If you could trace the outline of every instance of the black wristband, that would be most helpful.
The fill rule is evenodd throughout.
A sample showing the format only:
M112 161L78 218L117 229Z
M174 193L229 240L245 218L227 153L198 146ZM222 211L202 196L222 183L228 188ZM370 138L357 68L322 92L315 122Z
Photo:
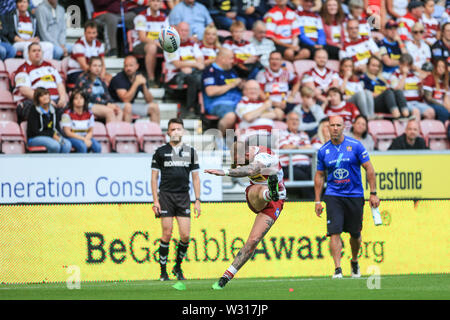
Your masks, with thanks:
M370 195L377 195L377 194L376 190L375 192L370 192Z
M201 201L200 198L196 198L195 201Z

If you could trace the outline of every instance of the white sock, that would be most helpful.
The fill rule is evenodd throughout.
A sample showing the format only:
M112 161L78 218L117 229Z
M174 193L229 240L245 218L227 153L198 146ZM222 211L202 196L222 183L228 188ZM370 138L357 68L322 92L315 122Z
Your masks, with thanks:
M225 272L223 276L229 279L230 280L232 279L237 272L238 270L234 267L231 265Z
M270 196L269 190L267 188L263 193L263 199L267 202L273 201L272 200Z

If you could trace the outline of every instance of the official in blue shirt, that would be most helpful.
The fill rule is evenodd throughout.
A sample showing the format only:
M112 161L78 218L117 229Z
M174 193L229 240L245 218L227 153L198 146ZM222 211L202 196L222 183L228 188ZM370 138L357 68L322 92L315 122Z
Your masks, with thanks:
M379 200L376 194L376 181L375 172L367 152L362 144L358 140L344 136L344 119L339 116L330 117L329 127L331 139L319 149L318 154L317 170L314 181L315 197L315 213L320 218L323 208L320 200L325 178L325 171L327 171L327 187L323 198L326 204L327 220L327 234L330 238L330 246L335 266L335 272L332 278L342 278L342 271L340 262L342 247L341 232L347 232L351 234L350 243L352 254L351 266L352 270L352 277L360 277L358 254L362 241L361 236L364 202L364 194L361 176L360 165L365 169L370 188L370 206L375 208L379 206Z

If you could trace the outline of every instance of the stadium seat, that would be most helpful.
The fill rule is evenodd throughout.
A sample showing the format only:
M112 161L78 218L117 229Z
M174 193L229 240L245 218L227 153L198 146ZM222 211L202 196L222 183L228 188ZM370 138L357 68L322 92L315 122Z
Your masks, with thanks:
M299 79L302 79L304 73L316 66L316 63L312 60L296 60L294 63L294 67Z
M407 122L405 121L394 120L393 122L395 130L397 136L399 136L403 134L406 128L407 124Z
M211 128L217 128L219 120L219 117L214 115L207 114L204 107L204 103L203 96L202 92L199 92L198 99L200 107L201 116L202 124L202 130L203 132Z
M11 58L12 59L7 59L4 61L6 70L9 76L10 82L13 87L14 87L14 78L16 70L25 62L25 59Z
M368 124L368 130L371 135L375 141L375 147L380 151L386 151L391 144L393 139L396 138L395 130L394 126L392 122L388 120L371 120Z
M431 150L445 150L448 148L448 144L446 132L444 125L441 121L437 120L421 120L420 123L420 130L422 135L425 139L428 146Z
M274 124L273 128L275 129L282 130L284 130L282 131L287 130L288 127L286 123L282 121L274 121Z
M162 145L166 142L165 137L159 125L156 123L148 121L139 121L134 124L135 133L139 143L140 150L146 153L153 153L158 147Z
M93 131L93 138L99 142L101 146L102 153L110 153L111 151L111 147L110 140L107 133L105 125L101 122L97 121L95 121Z
M10 90L9 80L9 76L7 72L6 68L3 61L0 60L0 91L6 90Z
M226 38L231 36L231 32L227 30L219 30L221 29L217 30L217 33L218 37Z
M12 94L8 91L4 89L0 89L0 121L10 121L17 122L16 103L15 105L14 100Z
M118 153L139 153L139 148L137 138L134 131L133 125L127 122L117 121L119 122L110 122L106 124L106 130L110 139L111 139L112 149Z
M27 138L27 122L25 121L23 121L20 125L21 132L25 143L26 152L33 153L40 153L47 152L47 150L45 146L28 146L27 143L28 139Z
M243 39L247 41L251 41L251 40L253 36L253 31L251 30L245 30L244 32Z
M327 67L332 70L336 72L340 72L339 71L340 62L337 60L328 60L327 65L326 63L326 67Z
M8 121L0 121L0 148L2 153L7 154L21 154L25 153L25 142L19 126L16 122Z

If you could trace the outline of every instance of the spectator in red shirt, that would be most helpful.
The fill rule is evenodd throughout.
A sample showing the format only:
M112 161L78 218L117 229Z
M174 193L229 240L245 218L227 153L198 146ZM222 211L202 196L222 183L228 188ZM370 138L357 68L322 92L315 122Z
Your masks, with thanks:
M335 87L331 87L327 93L328 100L328 104L325 109L324 112L327 117L336 116L340 116L344 119L345 127L346 132L351 130L352 124L356 117L360 114L358 108L352 103L345 101L344 97L339 88Z
M333 59L338 59L338 53L340 49L345 38L345 29L344 24L345 18L345 14L342 8L340 1L334 0L326 0L323 5L320 14L323 23L326 40L327 45L336 48L336 56L329 56Z
M435 111L437 119L445 123L449 119L450 105L449 78L448 65L446 59L437 59L434 64L433 73L423 80L424 99Z
M422 1L413 0L409 3L408 8L408 12L406 15L399 19L399 33L403 42L408 40L412 41L412 29L415 23L419 22L422 16L424 9L424 5Z

